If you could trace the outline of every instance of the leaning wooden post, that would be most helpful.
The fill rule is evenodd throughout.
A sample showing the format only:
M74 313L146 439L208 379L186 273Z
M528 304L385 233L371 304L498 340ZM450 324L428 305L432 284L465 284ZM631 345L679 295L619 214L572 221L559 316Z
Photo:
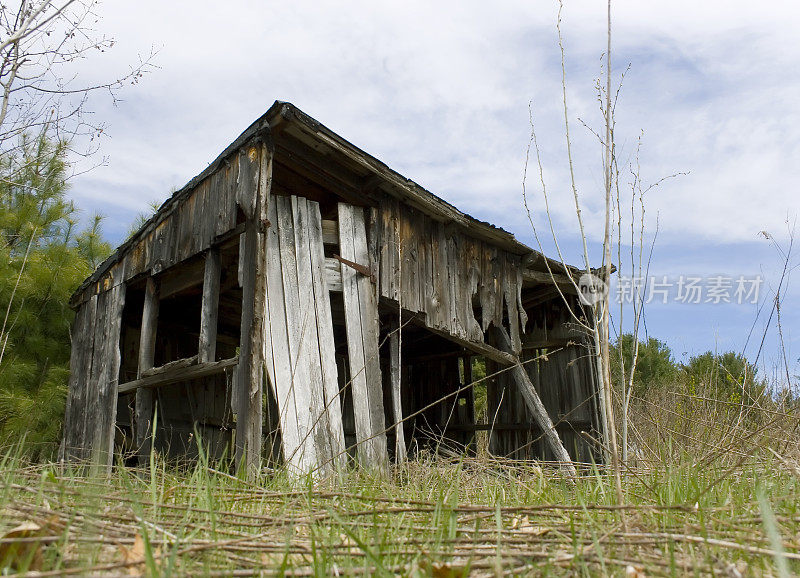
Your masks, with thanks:
M551 450L558 461L562 462L563 469L573 477L577 476L577 471L552 422L535 388L526 371L517 358L516 364L512 365L510 371L513 378L523 396L528 410L540 428ZM513 354L511 340L505 330L495 328L494 334L496 335L501 350Z
M236 414L236 431L235 456L237 468L245 468L248 476L255 475L261 467L264 360L263 344L266 315L266 229L269 225L266 214L272 175L272 151L271 142L263 142L260 146L251 145L242 149L239 159L239 173L237 187L237 202L246 216L246 228L241 237L240 260L242 299L240 350L233 395L233 407ZM267 132L264 137L269 141Z
M149 276L146 285L140 336L137 379L142 377L143 372L153 367L159 307L159 292L157 282ZM144 468L148 465L152 441L153 399L152 390L148 388L137 388L135 396L135 440L137 449L139 466Z
M198 353L198 363L214 362L216 357L216 349L221 265L219 247L212 247L206 255L201 310L201 320Z

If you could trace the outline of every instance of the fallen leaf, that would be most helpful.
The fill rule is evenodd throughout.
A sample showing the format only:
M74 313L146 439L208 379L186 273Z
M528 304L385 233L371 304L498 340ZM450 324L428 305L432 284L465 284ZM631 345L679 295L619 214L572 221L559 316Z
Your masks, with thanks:
M550 532L550 528L535 525L530 522L528 515L525 515L521 517L516 517L512 519L511 528L525 534L532 536L541 536Z
M145 548L144 541L141 535L137 534L134 540L134 544L129 548L124 545L118 546L123 563L128 565L127 570L129 575L139 575L145 572Z
M48 533L42 525L32 522L25 522L3 534L2 539L11 541L0 544L0 569L10 568L16 570L41 570L43 563L42 542L33 538L40 538Z

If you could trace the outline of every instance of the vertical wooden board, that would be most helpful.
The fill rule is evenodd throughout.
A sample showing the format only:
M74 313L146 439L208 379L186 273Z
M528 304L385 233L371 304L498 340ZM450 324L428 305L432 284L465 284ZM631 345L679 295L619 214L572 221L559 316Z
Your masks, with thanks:
M446 252L446 268L448 273L447 292L448 296L447 321L447 328L453 334L461 338L466 338L466 332L461 319L459 317L459 303L461 294L462 266L458 237L450 228L445 229L447 251Z
M261 425L261 380L259 370L259 356L255 351L262 346L253 342L253 330L261 320L256 318L255 303L255 289L258 254L259 232L254 222L250 220L245 230L243 248L240 254L242 265L242 307L239 361L235 375L236 407L236 467L245 467L248 471L257 466L260 459Z
M310 437L305 443L313 444L316 458L315 466L321 468L323 472L330 472L344 447L334 443L339 440L331 430L323 376L320 336L318 326L318 315L312 267L311 224L308 203L305 198L292 196L291 201L293 217L299 300L297 312L302 320L298 363L307 366L308 378L305 384L298 384L294 387L305 386L310 402ZM320 218L317 239L321 247L321 220ZM330 331L325 337L332 337L332 321Z
M279 418L285 459L292 466L299 467L299 453L300 439L298 409L293 384L293 374L290 359L283 280L279 233L280 221L278 215L278 197L270 197L267 216L272 225L267 230L267 292L268 314L267 331L270 335L269 344L272 350L267 362L271 367L267 372L272 378L271 383L278 407Z
M259 150L254 146L247 146L242 148L238 156L239 164L236 193L236 203L243 211L247 219L251 219L256 217L256 210L259 173Z
M398 464L406 461L406 447L404 435L401 383L402 379L401 370L401 347L400 336L398 332L399 327L395 326L391 334L389 343L390 351L390 378L394 423L394 428L396 444L395 453L395 459Z
M446 331L450 331L450 272L448 266L448 247L446 231L444 223L436 222L434 232L434 265L433 269L434 279L434 292L437 305L436 309L435 327Z
M64 450L63 455L65 460L80 459L84 442L81 436L87 408L89 385L89 374L91 370L91 362L94 345L94 324L98 296L94 295L80 307L74 322L72 332L72 348L70 362L70 372L67 405L64 426Z
M386 468L388 460L378 345L379 324L375 291L369 279L342 263L342 278L351 379L358 446L357 453L360 464L369 467ZM368 258L363 210L341 202L338 207L339 218L340 249L343 258L363 264Z
M393 218L392 201L389 200L379 208L381 217L381 261L382 265L380 269L379 291L382 296L388 299L396 299L394 288L395 286L395 277L397 273L396 246L396 235ZM341 235L340 237L340 251L341 249Z
M493 289L494 284L492 276L491 253L487 245L481 242L480 247L481 270L480 275L480 286L479 286L481 310L481 329L486 332L493 318L494 305L493 298L494 294Z
M114 433L118 395L117 390L120 362L121 358L119 345L122 309L124 305L125 285L121 284L110 289L106 292L105 306L107 310L105 316L104 341L95 351L104 357L96 385L96 404L97 410L87 424L87 434L91 439L93 461L100 465L110 466L112 461Z
M368 245L370 263L369 261L369 266L375 275L379 295L383 295L381 287L382 286L383 266L382 258L383 242L382 230L383 226L381 209L378 207L370 207L369 212ZM337 265L337 272L339 268Z
M205 266L202 292L200 334L198 348L198 361L202 363L216 361L216 355L218 312L221 269L221 261L219 248L215 247L208 250L205 259Z
M81 428L81 435L82 443L80 455L80 459L84 460L91 459L94 441L94 425L97 413L100 409L100 382L105 371L105 367L108 362L104 345L106 341L108 306L107 308L108 292L104 292L97 295L97 301L94 327L89 329L94 332L94 348L93 346L91 368L88 375L86 410Z
M417 273L416 271L415 240L410 221L412 217L408 208L397 203L395 216L397 233L395 252L399 251L398 257L400 274L397 275L398 291L401 297L403 308L412 311L417 311L417 294L415 285Z
M504 266L502 280L503 278L503 293L506 306L509 325L509 334L511 338L512 352L515 355L519 355L521 351L520 315L518 308L518 302L517 275L518 267L506 254L503 257Z
M420 310L426 314L426 318L430 316L432 283L429 254L430 254L430 219L424 214L420 214L417 231L418 239L418 284L419 306Z
M314 303L316 310L317 329L326 409L326 422L330 448L333 459L333 465L338 468L344 465L346 459L340 395L339 391L330 297L324 274L325 259L322 235L322 223L319 204L308 200L307 209L309 214L308 223L312 281L314 292Z
M292 377L291 386L294 397L297 414L299 445L291 452L285 447L287 461L296 466L302 471L309 471L318 463L312 436L312 424L313 404L311 399L310 368L302 348L307 324L309 320L308 312L301 309L298 281L296 247L294 231L292 199L286 197L277 197L277 219L283 291L288 340L289 364Z
M140 336L137 377L141 377L143 371L153 367L158 316L159 312L159 294L157 282L150 276L146 281ZM137 450L139 466L144 467L148 465L151 446L153 411L153 391L147 388L138 388L135 394L134 438Z

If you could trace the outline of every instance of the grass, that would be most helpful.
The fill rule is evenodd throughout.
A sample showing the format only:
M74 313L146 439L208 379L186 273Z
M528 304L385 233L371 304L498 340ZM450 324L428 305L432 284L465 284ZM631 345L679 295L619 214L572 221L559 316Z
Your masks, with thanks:
M0 465L0 556L7 572L37 570L36 575L173 575L216 576L285 574L325 576L351 574L431 576L502 575L718 575L788 575L800 573L800 493L797 463L767 451L731 462L721 458L700 468L688 457L638 467L625 473L625 505L615 504L611 478L597 467L587 467L577 480L566 479L546 465L485 459L449 461L422 457L383 477L353 470L337 485L288 478L279 473L248 483L203 462L183 468L156 459L148 472L117 467L109 474L25 462L19 452L7 452Z

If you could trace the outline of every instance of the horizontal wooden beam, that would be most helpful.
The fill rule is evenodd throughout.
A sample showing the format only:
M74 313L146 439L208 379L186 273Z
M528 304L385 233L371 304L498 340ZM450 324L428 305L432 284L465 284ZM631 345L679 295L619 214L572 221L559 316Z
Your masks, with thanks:
M197 287L201 291L205 267L205 261L201 259L197 259L189 263L169 268L159 275L160 290L159 297L162 300L193 287Z
M201 378L217 374L237 365L239 361L238 357L212 362L189 365L182 365L176 366L169 364L152 370L154 373L142 378L118 385L118 394L127 393L142 388L158 387L181 381Z
M523 269L522 277L523 281L538 284L556 285L575 294L575 286L578 280L572 280L565 274L552 272L552 274L547 272L535 271L528 269Z
M516 365L519 361L514 355L507 353L484 343L475 342L460 338L446 332L426 326L428 330L445 338L461 346L477 355L481 355L504 366Z
M198 356L196 355L188 358L182 358L157 367L152 367L141 371L140 378L148 377L161 374L168 373L175 370L184 368L198 364Z

